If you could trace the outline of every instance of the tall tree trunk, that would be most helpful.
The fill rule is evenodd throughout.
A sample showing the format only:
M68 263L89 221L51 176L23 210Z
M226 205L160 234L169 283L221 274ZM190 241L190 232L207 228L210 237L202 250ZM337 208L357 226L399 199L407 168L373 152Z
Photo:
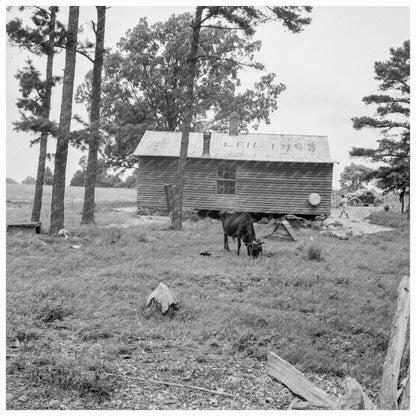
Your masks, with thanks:
M53 66L55 39L55 28L57 7L52 5L49 26L50 29L49 34L48 53L47 58L46 79L45 98L44 104L43 117L45 120L49 120L52 88ZM35 192L31 221L36 222L40 221L40 216L42 204L43 187L47 150L47 141L48 133L45 131L41 133L39 153L37 174Z
M51 210L51 221L49 233L52 235L56 234L64 225L64 205L65 189L66 169L68 150L68 138L72 113L72 108L76 55L78 27L79 10L79 6L70 6L68 22L68 37L66 47L66 53L61 106L60 119L55 158L55 164L53 182Z
M407 220L410 220L410 186L409 188L409 196L407 208Z
M179 230L182 228L182 208L185 172L186 168L187 154L189 139L189 134L192 117L193 97L194 81L196 73L196 64L202 16L203 6L197 6L196 11L195 18L192 25L192 38L190 52L187 60L188 62L188 73L186 87L184 117L182 131L180 154L178 162L174 200L172 215L172 225L174 229Z
M106 6L97 6L97 22L95 55L92 80L92 93L90 119L90 128L88 161L86 174L84 200L82 219L80 224L86 224L95 223L94 213L95 201L95 190L97 171L97 158L100 141L99 131L101 91L102 73L104 53L105 52L104 45Z

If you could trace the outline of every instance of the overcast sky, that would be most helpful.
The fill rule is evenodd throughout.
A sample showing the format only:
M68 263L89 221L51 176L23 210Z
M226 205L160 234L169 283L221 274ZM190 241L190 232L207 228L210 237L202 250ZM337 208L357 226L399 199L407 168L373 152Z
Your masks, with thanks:
M371 130L355 131L352 127L351 117L373 114L374 108L365 106L361 98L377 91L377 83L374 79L374 61L389 60L389 47L400 47L410 36L409 7L374 6L360 7L327 6L313 8L312 23L300 34L285 32L279 23L269 23L257 31L256 38L262 40L262 49L255 59L266 65L267 71L276 73L278 81L286 84L286 89L279 97L279 108L271 117L271 125L260 125L259 133L315 134L328 136L332 158L340 163L335 165L333 187L339 188L339 176L345 166L353 162L358 163L363 162L349 159L348 153L352 146L372 147L376 145L377 132ZM6 49L6 175L20 182L27 176L36 176L38 146L29 147L30 135L14 132L12 122L20 118L15 104L19 94L17 81L14 77L18 68L22 67L28 53L7 44ZM117 43L127 30L133 28L141 17L146 16L150 24L168 19L171 14L194 10L194 7L120 7L114 6L107 10L105 45L114 49ZM84 25L84 35L94 39L89 22L96 19L96 7L80 7L80 23ZM77 56L75 86L80 84L92 65L85 57ZM71 148L69 152L67 171L67 184L79 167L78 163L81 153ZM54 88L52 118L59 120L61 88ZM243 86L251 87L254 80L262 74L244 73L242 77ZM55 75L63 75L64 56L62 52L55 62ZM67 24L67 7L62 7L59 19ZM55 153L56 140L49 139L48 152ZM83 106L75 105L72 112L85 115ZM6 14L6 22L19 13L13 11ZM43 74L46 65L46 61L37 64ZM53 170L53 162L47 163Z

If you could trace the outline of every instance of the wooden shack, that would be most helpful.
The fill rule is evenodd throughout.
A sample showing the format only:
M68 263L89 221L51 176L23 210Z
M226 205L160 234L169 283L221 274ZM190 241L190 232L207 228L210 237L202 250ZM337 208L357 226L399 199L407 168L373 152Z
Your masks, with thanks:
M229 129L235 134L191 132L189 137L188 156L184 188L183 209L245 211L254 213L307 215L330 214L333 165L330 155L327 137L319 136L276 134L238 134ZM146 131L134 154L139 156L137 187L137 202L139 207L146 207L159 210L167 210L167 203L164 185L173 184L174 186L182 132Z

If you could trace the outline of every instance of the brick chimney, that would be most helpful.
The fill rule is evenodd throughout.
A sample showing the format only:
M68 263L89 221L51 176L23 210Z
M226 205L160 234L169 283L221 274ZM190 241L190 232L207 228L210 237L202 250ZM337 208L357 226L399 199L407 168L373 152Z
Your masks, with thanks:
M229 135L237 136L239 131L240 118L239 114L235 111L231 113L229 119Z
M203 151L202 155L209 156L210 154L210 148L211 132L204 131L203 134Z

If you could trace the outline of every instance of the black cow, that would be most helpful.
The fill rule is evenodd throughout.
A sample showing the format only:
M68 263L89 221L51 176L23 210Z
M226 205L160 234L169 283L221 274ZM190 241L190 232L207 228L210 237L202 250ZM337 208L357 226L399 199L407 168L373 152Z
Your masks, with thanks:
M240 255L241 241L242 239L247 247L248 256L253 256L254 259L260 254L262 254L262 242L256 238L253 224L253 220L249 213L235 213L231 214L225 211L221 211L220 216L224 232L224 248L229 252L228 237L237 238L238 245L237 254Z

